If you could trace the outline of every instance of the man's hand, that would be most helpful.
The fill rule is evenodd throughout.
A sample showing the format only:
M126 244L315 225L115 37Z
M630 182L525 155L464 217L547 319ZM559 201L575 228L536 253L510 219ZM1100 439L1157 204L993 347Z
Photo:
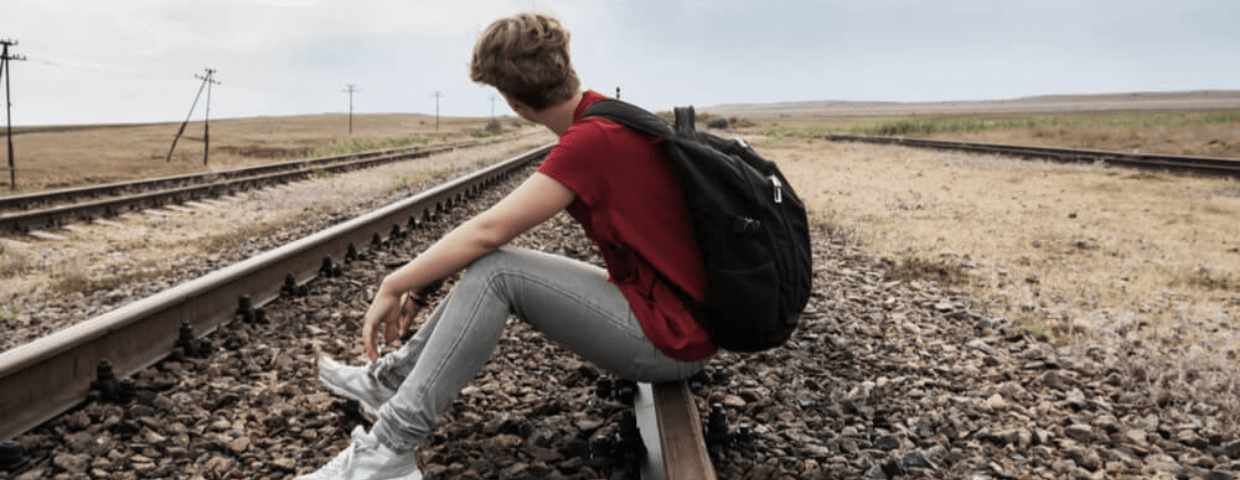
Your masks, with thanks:
M398 296L387 292L381 288L379 292L366 313L363 320L363 342L368 357L371 362L376 361L379 356L379 332L383 333L383 341L387 343L399 338L409 327L419 310L418 305L414 302L409 293L404 293Z

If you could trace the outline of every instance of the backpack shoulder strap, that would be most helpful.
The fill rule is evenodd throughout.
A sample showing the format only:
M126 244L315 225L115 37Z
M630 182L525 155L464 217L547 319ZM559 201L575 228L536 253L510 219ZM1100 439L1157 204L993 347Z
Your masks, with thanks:
M600 99L594 103L583 113L583 117L597 117L617 122L644 134L666 139L673 136L673 131L671 123L652 113L638 106L618 100L610 99Z

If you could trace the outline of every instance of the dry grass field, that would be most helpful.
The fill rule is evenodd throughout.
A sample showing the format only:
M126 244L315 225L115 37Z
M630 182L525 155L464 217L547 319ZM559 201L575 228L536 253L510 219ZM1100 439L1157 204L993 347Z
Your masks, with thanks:
M934 111L944 105L867 106L871 117L837 106L816 110L800 104L708 111L722 116L740 115L749 126L726 132L742 136L779 163L809 204L814 221L845 236L911 279L941 279L977 299L977 308L1012 320L1031 333L1059 341L1119 337L1163 344L1188 345L1232 356L1240 344L1234 325L1240 305L1240 183L1234 180L1131 171L1096 165L1073 165L873 145L826 142L819 134L914 113L925 119L981 118L1002 119L1023 118L1010 101L987 106L974 102L970 112ZM1219 108L1240 108L1240 94L1211 93L1089 97L1074 104L1071 98L1047 97L1024 102L1031 115L1057 114L1052 107L1089 120L1074 127L1055 125L939 133L937 138L1240 157L1240 122L1139 125L1134 119ZM32 133L15 137L23 185L47 188L201 171L201 143L183 140L172 163L163 162L177 124L55 133ZM306 156L311 151L349 138L344 114L214 121L211 170ZM414 115L357 115L353 138L431 137L437 141L463 139L484 126L487 119L445 119L436 133L433 118ZM512 119L503 122L510 136L545 132L539 127L514 128ZM201 123L190 125L189 135L201 135Z
M307 157L317 150L338 142L364 140L382 140L411 137L430 142L446 142L469 139L472 132L484 130L489 118L441 118L438 130L434 116L406 114L376 114L354 115L353 135L348 134L348 116L343 113L290 117L269 117L215 120L210 121L210 140L209 165L203 165L203 123L199 121L189 123L169 162L167 157L180 123L126 127L122 126L60 132L38 132L13 136L20 192L25 192L219 170ZM507 133L535 131L527 122L518 122L525 127L515 128L516 119L505 119L502 123ZM8 185L8 173L4 172L3 184Z
M1186 349L1233 363L1240 345L1236 322L1240 314L1240 181L1224 178L1207 178L1128 170L1098 165L1077 165L875 145L826 142L820 134L893 117L830 116L826 111L797 110L792 113L754 110L750 127L735 131L778 163L808 203L814 221L845 236L891 266L893 279L938 279L978 300L974 308L1011 320L1028 332L1059 343L1093 342L1112 337L1156 348ZM1189 114L1202 103L1187 102L1163 105L1165 112L1109 104L1103 111L1069 112L1086 119L1079 127L1043 126L940 133L927 136L948 139L1240 158L1240 122L1143 125L1133 120ZM986 112L985 118L1021 118L1022 113ZM923 118L952 119L957 115L920 113Z

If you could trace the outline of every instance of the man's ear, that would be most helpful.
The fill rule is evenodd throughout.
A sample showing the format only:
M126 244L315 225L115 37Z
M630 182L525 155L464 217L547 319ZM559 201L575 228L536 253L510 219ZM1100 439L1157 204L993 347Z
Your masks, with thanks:
M531 114L535 112L533 109L521 102L512 98L506 94L501 93L501 94L511 109L522 118L532 121L531 118Z

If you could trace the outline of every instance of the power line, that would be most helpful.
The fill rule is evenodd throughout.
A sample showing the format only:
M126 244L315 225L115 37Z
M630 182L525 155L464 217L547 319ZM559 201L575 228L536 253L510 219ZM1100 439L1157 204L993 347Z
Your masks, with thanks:
M354 84L348 84L347 89L342 91L349 93L349 134L351 135L353 132L353 93L360 93L360 90L356 89Z
M445 96L440 91L436 91L432 96L436 98L436 131L440 130L439 129L439 98Z
M10 186L13 191L17 191L15 160L12 139L11 114L11 65L8 63L12 60L25 61L26 57L15 54L10 54L9 47L19 45L16 40L8 39L10 40L0 40L2 47L0 50L0 77L5 78L5 101L6 109L7 137L8 169L10 173ZM8 76L4 75L7 70Z

